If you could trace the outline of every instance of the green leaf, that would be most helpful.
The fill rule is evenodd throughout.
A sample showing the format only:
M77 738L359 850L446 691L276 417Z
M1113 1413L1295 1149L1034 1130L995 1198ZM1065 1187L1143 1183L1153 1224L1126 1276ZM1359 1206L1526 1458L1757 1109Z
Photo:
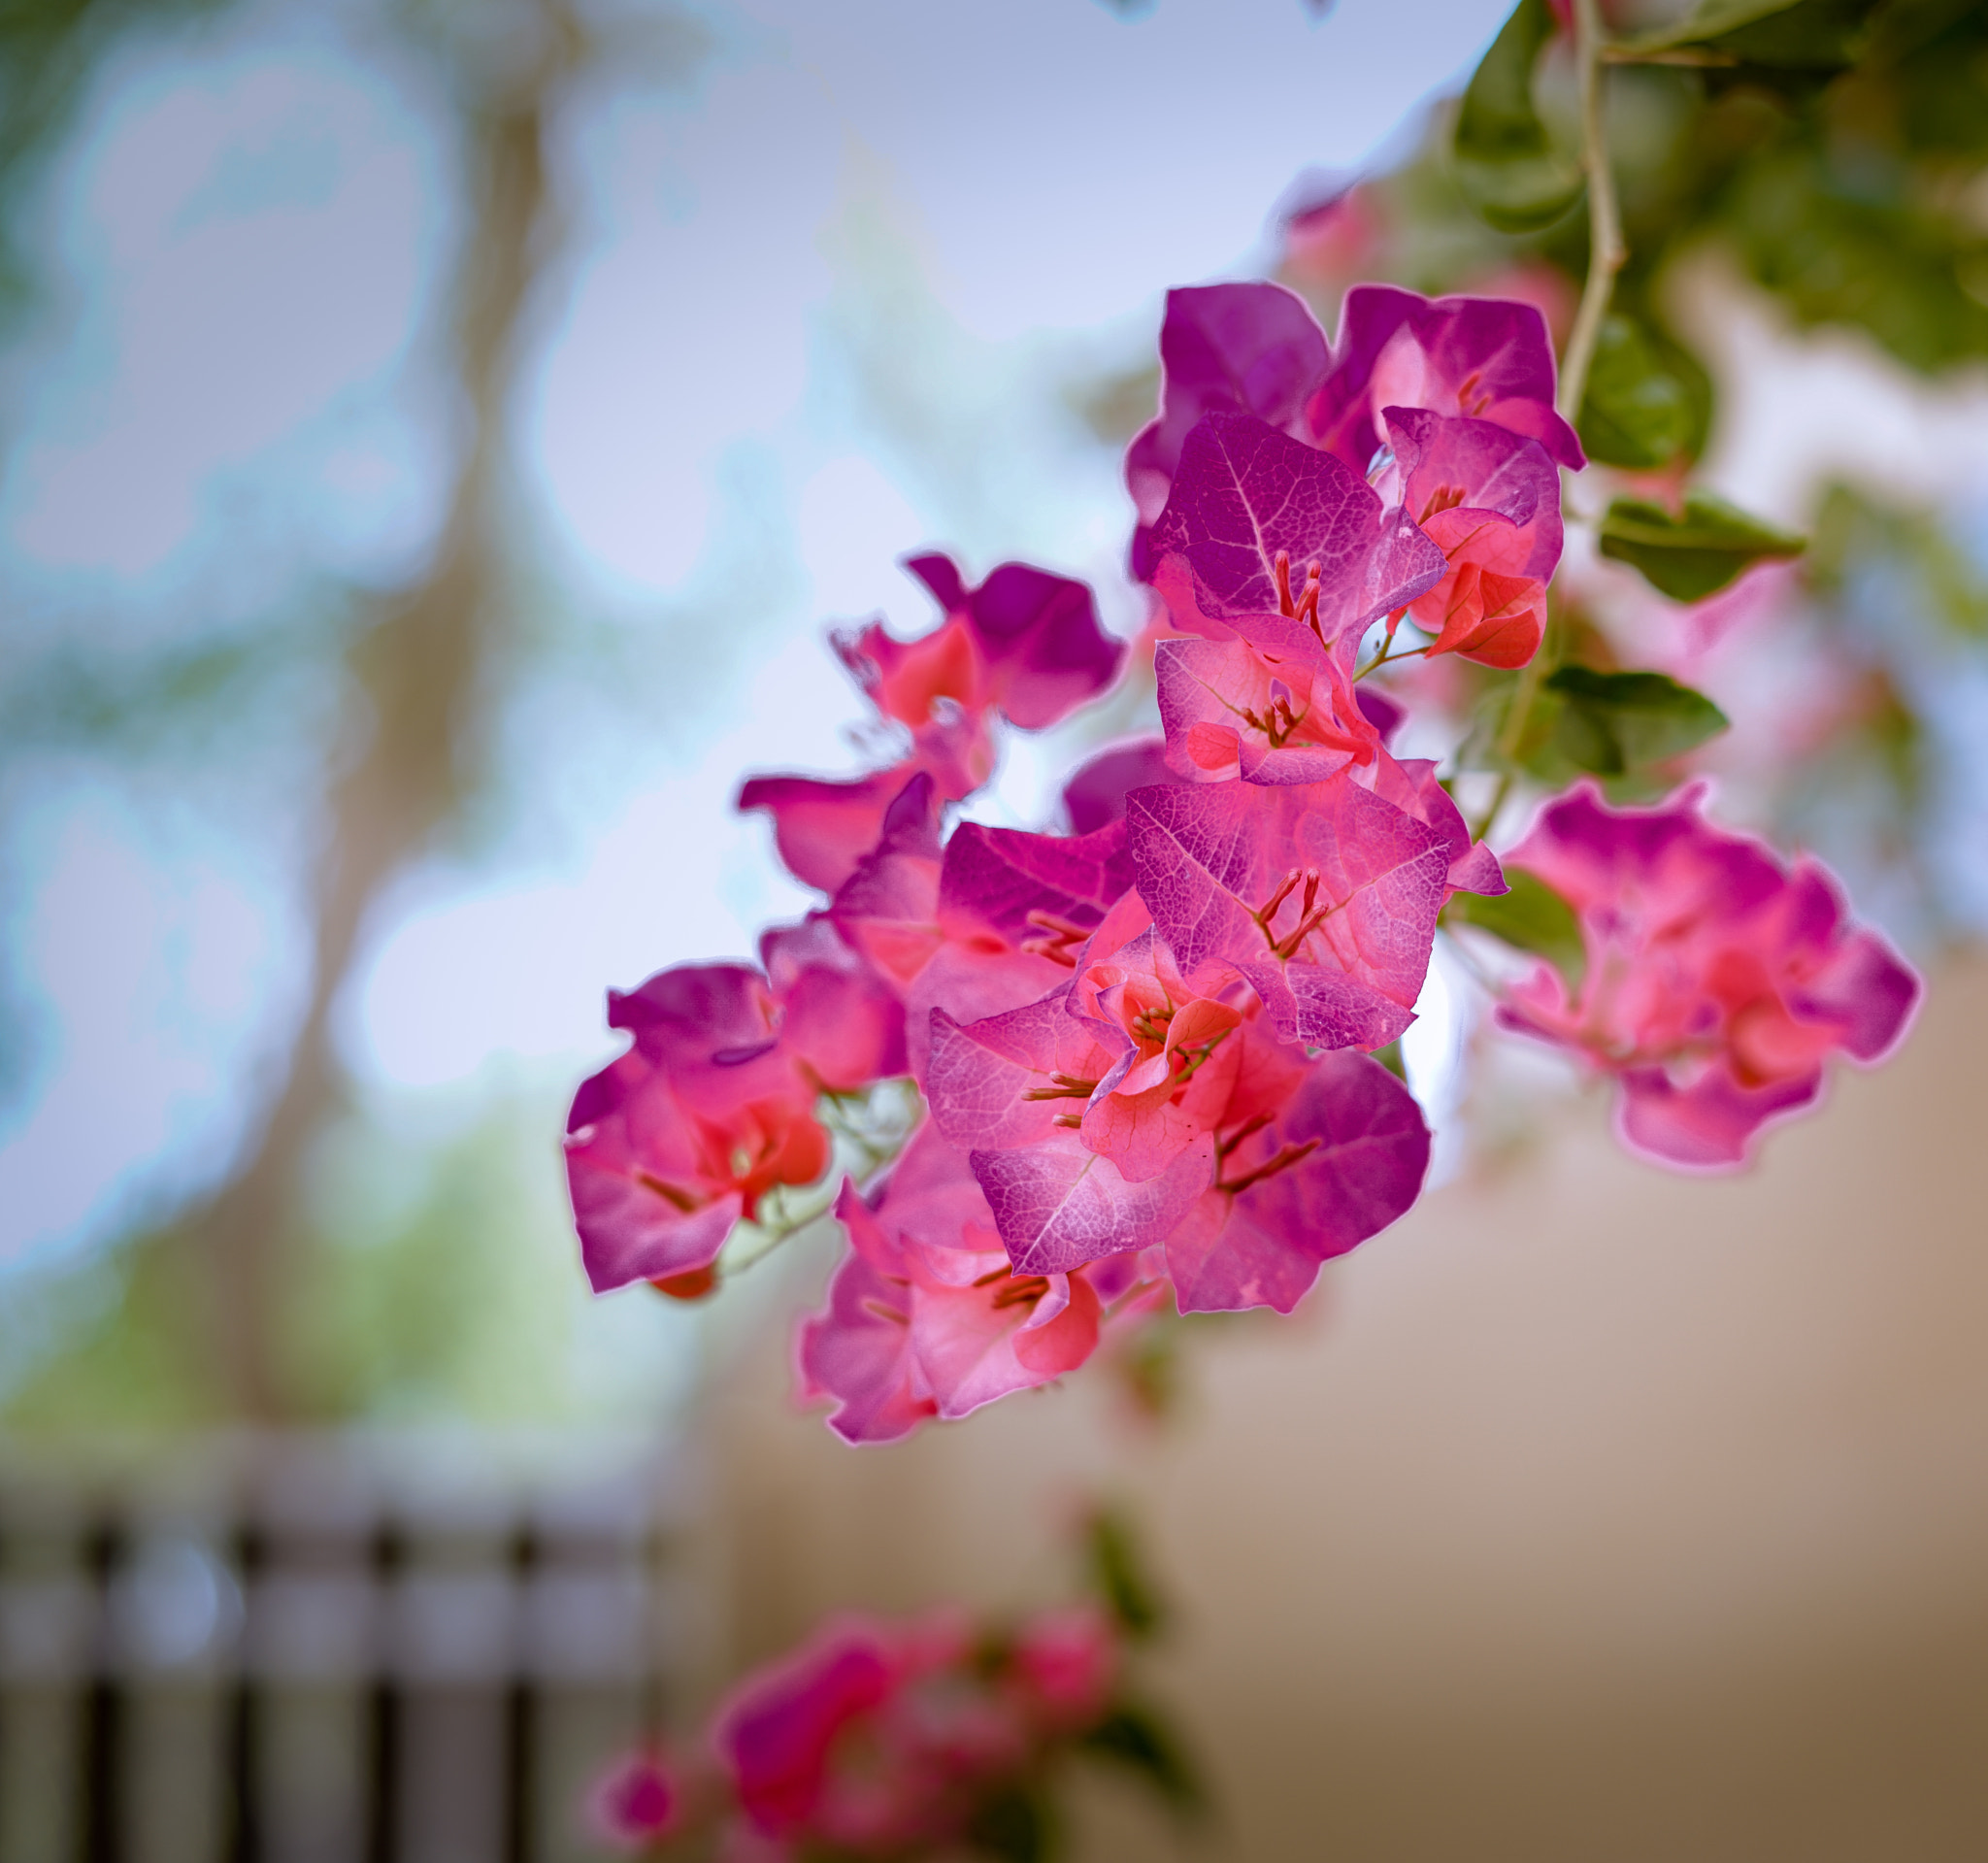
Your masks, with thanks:
M1695 457L1703 446L1709 417L1710 384L1704 371L1689 354L1634 316L1617 312L1604 319L1577 424L1580 438L1590 459L1625 468L1658 468L1680 456Z
M1938 210L1929 178L1914 184L1911 169L1900 171L1790 149L1748 162L1738 174L1721 215L1746 268L1805 324L1849 323L1864 328L1909 366L1929 374L1988 353L1988 244L1957 214Z
M1079 1750L1126 1766L1149 1783L1172 1808L1182 1814L1195 1814L1206 1809L1206 1794L1178 1743L1150 1709L1120 1702L1101 1721L1078 1740Z
M1474 209L1494 227L1512 234L1538 230L1560 218L1581 194L1584 179L1578 159L1555 144L1534 105L1532 83L1539 51L1556 30L1546 0L1520 0L1478 66L1464 94L1455 126L1453 149L1459 183Z
M1044 1863L1055 1852L1055 1828L1047 1804L1039 1792L1015 1785L985 1800L974 1812L965 1833L970 1849L1011 1863Z
M1826 71L1842 69L1855 62L1868 37L1870 18L1880 0L1700 0L1688 15L1674 24L1622 41L1618 50L1635 57L1669 51L1698 51L1717 62L1792 70Z
M1551 749L1574 768L1603 776L1618 776L1667 760L1695 747L1727 728L1729 721L1716 705L1700 693L1656 672L1601 672L1585 666L1567 665L1547 677L1541 689L1560 702L1551 736Z
M1585 946L1574 911L1562 896L1530 873L1508 865L1504 873L1510 891L1502 896L1488 897L1461 892L1453 896L1444 910L1444 919L1461 921L1490 932L1516 948L1536 953L1553 964L1567 979L1571 988L1577 988L1585 969Z
M1128 1638L1148 1639L1162 1626L1166 1611L1144 1571L1129 1526L1121 1515L1103 1510L1091 1519L1089 1549L1093 1580L1104 1600Z
M1599 532L1601 554L1632 564L1662 592L1679 601L1698 601L1725 586L1755 561L1797 556L1806 547L1806 540L1770 527L1711 494L1692 493L1687 497L1682 517L1674 516L1661 506L1638 500L1618 499L1612 502Z

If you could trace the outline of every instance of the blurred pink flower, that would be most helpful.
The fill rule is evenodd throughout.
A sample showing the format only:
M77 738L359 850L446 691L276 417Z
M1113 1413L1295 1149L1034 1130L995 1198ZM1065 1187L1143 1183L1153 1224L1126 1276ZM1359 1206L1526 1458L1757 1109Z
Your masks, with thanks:
M765 1838L871 1855L888 1855L958 1835L983 1781L1016 1766L1026 1754L1026 1734L973 1677L970 1628L957 1613L940 1612L901 1624L850 1613L832 1619L793 1654L744 1681L720 1712L715 1742L746 1822Z
M678 1781L660 1755L650 1750L639 1750L620 1759L595 1783L588 1802L588 1821L597 1838L611 1848L626 1853L640 1853L670 1834L679 1822L681 1796Z
M1576 984L1544 962L1509 992L1498 1015L1502 1024L1575 1049L1621 1081L1618 1126L1629 1147L1671 1165L1714 1169L1741 1163L1761 1127L1816 1100L1826 1058L1836 1048L1864 1063L1881 1059L1903 1039L1922 990L1918 977L1877 933L1850 925L1835 878L1810 857L1785 867L1763 842L1718 829L1702 818L1706 788L1694 783L1654 809L1613 809L1587 782L1547 807L1507 861L1542 881L1575 909L1586 948L1585 973Z
M1084 1604L1041 1613L1025 1624L1016 1638L1013 1652L1014 1677L1024 1698L1025 1712L1040 1725L1056 1733L1093 1724L1105 1711L1117 1678L1120 1652L1117 1634L1110 1618L1094 1605Z

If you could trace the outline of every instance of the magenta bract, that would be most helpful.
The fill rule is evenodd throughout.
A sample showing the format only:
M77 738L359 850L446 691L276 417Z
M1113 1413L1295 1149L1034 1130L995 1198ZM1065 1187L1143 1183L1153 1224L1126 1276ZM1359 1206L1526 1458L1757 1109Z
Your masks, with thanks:
M1266 1305L1286 1314L1314 1282L1322 1261L1346 1251L1394 1221L1413 1204L1427 1170L1430 1141L1418 1105L1393 1074L1366 1055L1342 1052L1322 1054L1308 1066L1291 1096L1256 1121L1240 1119L1221 1158L1216 1181L1167 1243L1168 1265L1181 1312L1226 1311Z
M1167 507L1153 527L1149 546L1156 562L1177 554L1191 572L1201 613L1214 617L1289 613L1292 597L1302 599L1315 565L1317 628L1328 645L1433 587L1445 570L1442 555L1399 509L1390 513L1361 476L1334 458L1247 415L1217 413L1205 417L1186 437Z
M1389 285L1354 286L1345 297L1331 371L1306 409L1310 439L1364 473L1383 443L1381 411L1397 406L1491 421L1539 442L1555 463L1578 470L1586 460L1572 427L1554 410L1555 363L1545 321L1536 307L1511 301L1467 297L1427 298Z
M848 1091L903 1072L906 1060L902 1003L825 923L818 920L767 935L769 976L744 965L680 966L656 975L632 993L611 993L609 1021L634 1036L632 1049L581 1084L572 1106L566 1143L569 1187L589 1280L599 1292L639 1280L666 1281L709 1266L731 1229L773 1185L812 1183L827 1168L830 1146L812 1111L822 1089Z
M1016 1273L1035 1275L1064 1273L1110 1256L1141 1250L1163 1241L1192 1207L1209 1179L1213 1140L1206 1134L1178 1153L1161 1174L1136 1183L1127 1181L1115 1164L1087 1148L1078 1133L1060 1129L1026 1148L1006 1150L976 1149L969 1155Z
M1102 632L1088 586L1022 564L1002 564L978 588L967 589L950 558L932 553L906 562L947 611L939 628L911 642L899 642L878 623L835 635L834 645L845 665L883 716L910 731L911 753L889 769L845 782L784 775L754 778L743 786L736 806L772 814L779 856L796 877L832 894L844 885L882 834L886 813L913 781L929 779L935 802L964 799L988 780L996 757L988 722L996 711L1022 729L1044 729L1106 688L1116 675L1125 648Z
M1186 436L1205 414L1242 412L1287 431L1300 420L1329 363L1327 340L1302 299L1280 286L1261 283L1175 289L1168 294L1159 346L1162 371L1161 413L1133 442L1127 453L1126 478L1141 520L1134 542L1134 574L1144 579L1151 571L1144 536L1163 510Z
M1127 481L1139 513L1130 564L1136 577L1165 588L1168 543L1156 528L1189 463L1190 437L1205 416L1244 416L1285 437L1335 457L1361 481L1376 473L1389 502L1416 523L1426 506L1399 496L1401 474L1391 468L1387 416L1461 418L1506 431L1520 445L1536 443L1543 463L1579 468L1585 461L1574 431L1553 409L1555 372L1550 340L1537 309L1506 300L1460 297L1432 300L1389 286L1356 285L1345 299L1338 341L1330 346L1301 300L1275 283L1242 283L1171 292L1161 337L1163 379L1160 414L1127 450ZM1168 594L1177 626L1197 631L1178 591ZM1503 510L1496 496L1476 501L1484 509Z
M1145 738L1109 748L1083 762L1064 786L1063 797L1073 835L1085 836L1123 817L1127 795L1134 789L1175 780L1167 761L1166 744L1163 739Z
M1382 747L1382 733L1371 722L1341 661L1326 652L1308 627L1278 616L1247 616L1235 619L1241 638L1224 641L1187 638L1160 641L1155 649L1156 688L1173 775L1204 782L1236 778L1259 783L1315 783L1337 776L1350 764L1373 764Z
M906 559L905 567L926 584L947 614L946 628L958 623L971 644L972 670L964 689L944 692L970 712L992 706L1021 729L1037 730L1054 723L1111 684L1124 655L1123 645L1102 632L1090 590L1084 583L1020 563L999 565L977 589L967 587L950 558L935 552ZM884 649L888 639L873 626L852 649L861 658ZM902 656L922 644L907 649L888 643ZM879 680L890 684L892 675L879 671ZM902 712L885 707L887 715L904 716Z
M1269 787L1238 782L1135 791L1126 822L1138 888L1178 964L1190 970L1217 961L1233 964L1263 999L1280 1038L1325 1048L1377 1048L1397 1038L1412 1019L1454 856L1446 835L1343 776L1326 783Z
M1046 1382L1082 1364L1097 1346L1108 1303L1122 1312L1147 1275L1127 1263L1096 1280L1082 1271L1044 1276L1011 1273L992 1213L964 1152L947 1143L933 1123L915 1136L880 1189L866 1199L846 1183L836 1207L851 1247L832 1281L828 1309L803 1321L796 1344L804 1398L833 1400L831 1426L848 1442L893 1441L929 1417L957 1418L1001 1396Z

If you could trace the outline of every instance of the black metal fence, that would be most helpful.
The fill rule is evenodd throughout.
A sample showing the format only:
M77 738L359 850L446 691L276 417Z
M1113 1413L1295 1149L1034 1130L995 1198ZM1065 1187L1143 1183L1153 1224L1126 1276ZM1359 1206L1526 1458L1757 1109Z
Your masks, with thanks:
M655 1723L695 1625L677 1547L681 1481L655 1456L603 1455L600 1445L545 1446L520 1458L467 1437L448 1444L268 1439L96 1470L0 1456L0 1863L561 1863L592 1854L580 1811L588 1780L606 1760Z

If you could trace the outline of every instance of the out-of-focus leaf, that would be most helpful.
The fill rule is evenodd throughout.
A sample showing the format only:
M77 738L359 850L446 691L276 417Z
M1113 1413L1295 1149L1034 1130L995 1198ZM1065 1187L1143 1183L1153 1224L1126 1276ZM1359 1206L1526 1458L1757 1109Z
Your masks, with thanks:
M979 1804L971 1817L966 1834L968 1847L980 1854L1000 1859L1004 1863L1043 1863L1055 1852L1054 1827L1047 1805L1040 1793L1018 1786L1001 1792Z
M6 0L0 7L0 312L15 310L29 297L33 283L24 255L17 249L11 218L14 192L68 128L94 74L124 33L140 27L154 30L226 4L226 0Z
M1577 157L1555 145L1533 100L1533 72L1541 48L1556 30L1546 0L1520 0L1478 66L1464 94L1455 125L1453 150L1459 183L1470 203L1486 221L1503 232L1521 233L1542 228L1563 216L1581 194L1584 177Z
M1096 439L1114 447L1123 447L1152 418L1159 400L1160 375L1156 366L1111 374L1071 384L1065 391L1065 400Z
M1657 504L1620 498L1612 502L1600 529L1601 554L1632 564L1662 592L1679 601L1697 601L1714 593L1758 560L1798 556L1806 546L1804 539L1774 529L1710 494L1693 493L1686 498L1683 515L1677 517Z
M1969 285L1988 281L1988 241L1963 217L1930 211L1907 175L1882 165L1843 175L1823 155L1797 149L1750 162L1738 177L1722 216L1750 272L1806 324L1849 323L1866 329L1907 365L1929 373L1988 352L1988 306Z
M1544 957L1566 976L1571 987L1576 987L1585 970L1585 947L1574 911L1561 895L1531 874L1507 864L1505 876L1509 891L1494 898L1460 892L1451 898L1443 912L1444 922L1464 922L1490 932L1510 946Z
M1154 1636L1164 1621L1165 1608L1144 1571L1131 1530L1122 1515L1106 1509L1093 1516L1089 1530L1089 1559L1093 1583L1127 1636L1138 1641Z
M1668 760L1726 730L1729 720L1709 698L1656 672L1600 672L1586 666L1567 665L1545 678L1543 692L1559 702L1551 736L1551 749L1576 769L1603 776L1619 776Z
M1882 0L1702 0L1674 24L1624 40L1620 50L1633 55L1688 50L1706 53L1726 62L1793 70L1837 70L1854 63L1867 38L1870 17Z
M1156 1420L1175 1414L1181 1401L1183 1381L1181 1331L1184 1322L1177 1314L1156 1314L1141 1326L1131 1331L1125 1343L1106 1358L1107 1369L1117 1377L1131 1402L1142 1414Z
M1865 59L1873 86L1891 91L1896 133L1912 151L1979 157L1988 152L1988 112L1981 103L1988 84L1988 13L1976 0L1900 0L1876 18Z
M1206 1809L1206 1795L1195 1773L1186 1760L1180 1745L1151 1709L1121 1702L1080 1739L1080 1749L1130 1768L1150 1784L1173 1810L1183 1814L1195 1814Z
M1679 456L1695 458L1703 446L1709 417L1710 383L1704 371L1689 354L1630 315L1615 312L1603 321L1578 421L1579 436L1590 460L1630 468L1661 468Z

